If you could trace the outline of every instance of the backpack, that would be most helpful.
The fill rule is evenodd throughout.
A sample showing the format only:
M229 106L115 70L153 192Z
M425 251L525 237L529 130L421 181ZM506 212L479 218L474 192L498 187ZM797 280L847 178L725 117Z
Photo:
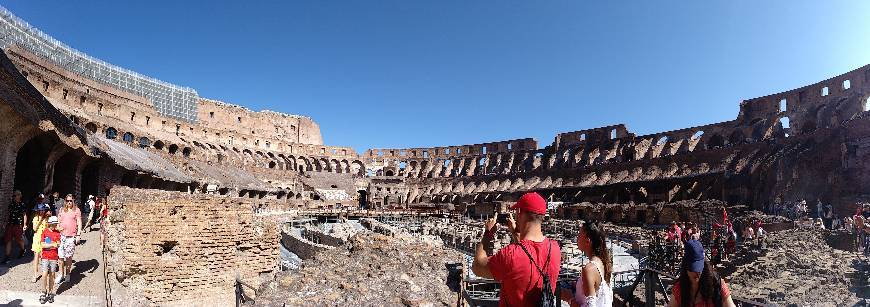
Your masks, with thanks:
M557 286L555 294L552 288L551 281L551 277L538 266L531 255L520 242L517 243L526 254L533 265L538 271L542 277L542 289L540 302L539 302L534 306L547 307L558 307L562 305L558 291L560 290ZM548 238L547 241L548 242L547 259L543 268L549 268L550 254L552 243Z

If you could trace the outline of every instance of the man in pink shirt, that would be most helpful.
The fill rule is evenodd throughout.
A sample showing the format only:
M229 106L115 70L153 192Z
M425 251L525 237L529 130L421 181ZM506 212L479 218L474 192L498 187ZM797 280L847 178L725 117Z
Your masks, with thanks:
M60 259L60 272L55 281L58 285L63 281L69 281L69 274L72 264L72 260L82 227L82 215L80 209L75 204L73 196L69 194L65 198L65 203L62 209L58 212L61 235L60 245L58 251L58 255Z

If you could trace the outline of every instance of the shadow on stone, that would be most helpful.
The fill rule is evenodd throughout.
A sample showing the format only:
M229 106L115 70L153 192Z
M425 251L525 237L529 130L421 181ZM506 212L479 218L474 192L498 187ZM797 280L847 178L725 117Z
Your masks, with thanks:
M99 262L95 259L91 259L89 260L75 262L71 271L70 272L70 278L69 282L62 283L57 289L56 293L60 294L61 293L71 288L80 282L85 276L83 273L94 273L99 265Z

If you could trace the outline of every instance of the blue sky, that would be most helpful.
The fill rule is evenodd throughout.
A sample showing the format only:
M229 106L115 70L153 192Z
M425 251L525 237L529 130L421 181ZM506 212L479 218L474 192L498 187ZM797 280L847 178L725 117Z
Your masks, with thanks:
M266 109L310 116L320 124L326 145L352 146L359 151L374 147L414 147L468 144L527 137L535 137L543 148L560 132L624 123L638 135L735 119L739 101L795 88L834 76L870 63L870 1L664 1L460 1L362 0L358 1L277 1L273 3L250 1L15 1L2 3L15 14L58 39L93 56L166 81L195 88L201 96L239 104L255 110Z

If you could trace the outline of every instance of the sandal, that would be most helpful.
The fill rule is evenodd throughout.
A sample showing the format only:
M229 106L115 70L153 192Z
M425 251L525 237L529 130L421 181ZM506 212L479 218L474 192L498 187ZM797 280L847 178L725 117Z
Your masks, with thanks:
M44 293L40 296L39 300L40 304L45 304L47 301L47 295L48 294Z
M54 298L55 294L48 294L47 297L47 301L50 303L54 303Z

